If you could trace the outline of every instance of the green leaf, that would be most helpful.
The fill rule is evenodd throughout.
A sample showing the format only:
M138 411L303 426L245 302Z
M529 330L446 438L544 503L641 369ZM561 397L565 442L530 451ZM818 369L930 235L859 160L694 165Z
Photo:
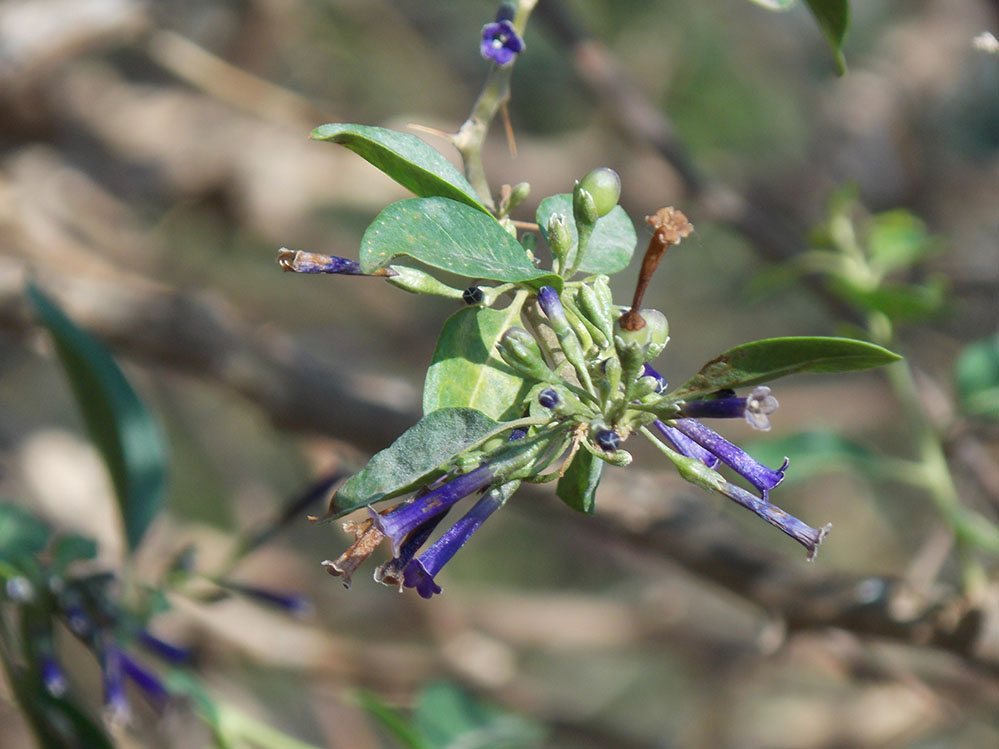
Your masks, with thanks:
M0 506L0 559L11 560L26 556L32 556L45 549L52 530L47 524L23 508L13 503L3 502Z
M874 344L847 338L823 337L785 337L755 341L730 349L703 366L699 373L682 385L673 395L684 398L711 393L718 390L759 384L792 374L803 373L831 373L861 370L884 365L899 360L900 356Z
M516 373L496 355L496 345L503 333L520 320L520 304L512 304L503 310L470 307L459 310L446 321L438 342L425 381L423 397L423 409L425 414L442 408L457 407L473 408L498 421L514 420L522 415L523 402L533 384Z
M363 689L356 689L353 694L362 709L404 746L410 749L430 749L430 745L424 742L419 732L414 728L400 711L386 702L376 693Z
M52 567L54 572L61 574L72 563L79 560L90 560L96 558L98 551L98 545L94 539L75 534L59 536L53 545L52 554Z
M866 224L866 242L872 266L882 273L889 273L897 270L909 268L921 261L935 249L935 244L923 221L906 210L894 210L875 215Z
M637 244L637 237L633 224L625 211L618 205L598 220L586 248L579 271L586 274L613 274L627 267ZM573 219L572 194L557 194L544 199L540 204L536 213L536 220L547 241L547 225L551 216L557 213L564 215L572 237L572 249L576 247L578 239L576 228Z
M847 469L873 478L880 476L878 468L880 461L878 454L861 444L829 431L817 430L794 434L778 439L755 443L749 446L748 451L755 459L766 465L781 465L785 456L791 459L791 469L785 474L784 485L822 475Z
M474 699L455 685L444 683L437 683L426 686L418 699L414 721L429 746L445 749L498 749L502 747L519 749L539 745L545 736L543 730L535 723Z
M451 164L443 155L414 135L378 127L352 124L331 123L323 125L313 130L310 137L315 140L335 142L350 149L419 197L439 196L458 201L488 214L489 210L480 201L473 187L456 167Z
M493 434L503 431L506 427L478 411L467 408L445 408L428 413L416 424L405 432L391 445L374 456L364 469L345 482L331 501L330 512L323 520L332 520L356 509L402 493L423 483L460 453L478 444Z
M592 515L595 508L595 495L602 473L605 461L601 460L584 450L579 450L573 458L564 476L558 480L556 491L558 497L564 501L567 505L581 512Z
M955 378L959 400L962 410L969 415L980 418L999 419L999 333L993 336L969 345L960 354L955 364Z
M134 550L161 507L165 474L165 450L158 426L106 349L71 321L37 287L29 286L28 296L42 322L50 332L91 438L99 450L109 470L116 493L129 549Z
M362 240L360 259L362 270L369 273L387 265L396 257L401 255L413 258L428 266L470 278L504 282L524 282L535 288L550 284L560 291L562 282L557 275L537 269L529 259L522 245L501 227L496 220L464 204L443 197L410 199L394 203L383 210L366 231Z
M896 321L926 319L940 312L946 301L947 281L943 276L928 278L925 283L919 285L903 283L884 283L875 289L865 289L856 287L844 278L835 279L831 286L836 293L851 304L867 311L877 311Z
M805 0L812 13L828 40L834 55L838 75L844 75L847 69L842 47L844 39L849 23L849 0Z

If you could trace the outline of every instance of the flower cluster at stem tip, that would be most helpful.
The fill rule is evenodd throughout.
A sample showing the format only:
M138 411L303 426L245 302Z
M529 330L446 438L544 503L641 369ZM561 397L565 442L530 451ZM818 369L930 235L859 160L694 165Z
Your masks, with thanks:
M696 393L670 392L665 378L650 363L663 352L669 340L669 324L661 311L640 307L648 280L669 247L680 243L694 229L683 214L674 208L662 209L646 219L653 231L630 308L614 304L606 275L573 280L579 257L596 221L616 207L621 183L604 169L577 182L572 216L558 216L551 226L576 222L577 247L555 245L570 234L549 235L555 265L564 280L561 292L553 286L508 285L523 325L508 328L496 344L495 355L529 387L523 401L509 405L524 417L460 452L426 476L415 495L385 510L368 507L368 517L343 523L356 540L343 554L322 564L349 587L353 573L387 538L392 558L375 568L376 581L399 588L414 588L425 599L442 592L435 575L523 482L558 481L558 495L577 509L592 511L593 495L604 463L626 467L633 458L622 446L637 432L651 440L689 482L719 493L758 515L804 546L812 559L829 528L814 529L771 503L769 494L783 481L788 461L775 468L765 465L703 423L703 419L743 419L752 429L766 431L779 404L768 387L758 386L744 396L725 389ZM283 250L279 260L286 270L357 275L358 269L348 261ZM480 283L449 295L469 305L487 306L499 297L499 288ZM431 542L440 524L463 499L478 498L454 524ZM585 471L596 479L586 491L578 488L565 476ZM716 469L724 465L754 489L754 493L725 479ZM402 267L386 266L380 274L393 283ZM336 515L337 497L333 495L330 518ZM378 500L401 496L406 487Z

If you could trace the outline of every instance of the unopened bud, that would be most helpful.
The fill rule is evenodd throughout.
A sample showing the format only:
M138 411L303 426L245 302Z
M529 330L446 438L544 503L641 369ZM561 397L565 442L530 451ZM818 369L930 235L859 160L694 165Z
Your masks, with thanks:
M553 214L549 219L546 228L548 243L554 258L561 260L566 257L571 248L572 242L572 237L565 218L562 214Z

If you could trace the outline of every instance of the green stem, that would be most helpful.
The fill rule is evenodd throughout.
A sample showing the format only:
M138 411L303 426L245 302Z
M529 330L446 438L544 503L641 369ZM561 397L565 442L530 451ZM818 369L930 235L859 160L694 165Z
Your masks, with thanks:
M984 517L962 505L940 439L925 413L913 372L905 359L886 367L886 375L906 419L908 432L914 440L923 480L920 484L927 493L933 506L955 535L958 551L961 557L963 580L966 594L977 595L985 578L981 563L973 557L973 548L978 547L999 554L999 527ZM875 341L889 343L893 337L891 321L878 312L869 318L868 329Z
M481 201L492 210L495 206L486 176L482 160L482 147L490 125L500 109L510 98L510 82L514 63L503 66L494 64L468 118L451 140L462 156L465 174ZM515 29L522 37L529 16L538 0L519 0L513 23Z

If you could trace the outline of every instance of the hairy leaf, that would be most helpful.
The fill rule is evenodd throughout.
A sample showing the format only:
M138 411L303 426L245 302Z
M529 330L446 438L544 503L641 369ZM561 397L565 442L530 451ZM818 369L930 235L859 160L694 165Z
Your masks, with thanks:
M443 197L411 199L393 203L381 212L364 234L360 254L361 270L369 273L387 265L397 256L409 256L428 266L469 278L503 282L524 282L535 288L548 284L561 290L562 281L557 275L536 269L522 245L492 218L464 204Z
M315 140L335 142L350 149L419 197L441 196L461 202L488 214L488 210L480 201L474 189L458 169L436 150L415 136L380 127L351 124L332 123L323 125L313 130L310 137Z
M503 421L517 418L522 415L522 403L533 383L512 370L496 353L496 345L503 333L520 320L520 305L512 305L502 310L472 307L459 310L447 320L441 333L424 385L423 402L424 413L450 407L465 407L475 409L496 420Z
M356 509L405 492L424 483L437 474L456 455L478 444L493 434L503 431L506 427L477 410L466 408L445 408L428 413L416 424L405 432L391 445L374 456L363 470L353 476L339 489L331 502L330 512L323 520L331 520Z

